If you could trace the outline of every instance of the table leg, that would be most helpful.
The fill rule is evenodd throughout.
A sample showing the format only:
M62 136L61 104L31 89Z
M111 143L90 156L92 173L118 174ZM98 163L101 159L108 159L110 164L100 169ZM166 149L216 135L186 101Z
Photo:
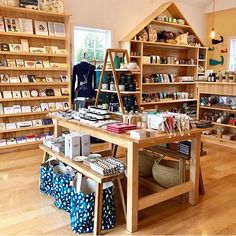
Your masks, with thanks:
M62 134L62 127L58 125L58 120L55 120L55 124L54 127L55 125L54 129L54 133L55 137L61 136Z
M129 142L128 146L127 163L127 230L130 232L134 232L137 230L138 226L138 165L139 160L138 153L138 145L132 142Z
M102 207L103 189L103 184L96 183L95 203L94 216L94 236L99 235L101 235L101 231L102 217Z
M191 205L195 205L198 204L199 200L199 185L200 159L201 140L201 134L196 134L196 136L190 140L192 141L191 147L191 151L190 168L190 182L191 180L193 184L193 188L191 192L190 190L189 197L189 202Z

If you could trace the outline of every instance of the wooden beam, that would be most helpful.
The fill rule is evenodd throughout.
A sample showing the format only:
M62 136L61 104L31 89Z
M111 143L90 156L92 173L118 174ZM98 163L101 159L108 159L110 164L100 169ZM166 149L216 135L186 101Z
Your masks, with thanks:
M149 207L167 200L183 194L188 192L193 189L193 183L189 181L183 184L178 185L174 187L149 195L139 199L138 202L138 209L139 211Z

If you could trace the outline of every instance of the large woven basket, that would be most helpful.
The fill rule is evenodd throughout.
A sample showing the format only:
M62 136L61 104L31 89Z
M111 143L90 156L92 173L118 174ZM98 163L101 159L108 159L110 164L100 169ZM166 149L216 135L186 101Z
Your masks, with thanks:
M179 168L179 162L175 161L162 159L162 160L156 160L152 168L152 173L154 178L161 186L165 188L169 188L177 185L180 183Z
M143 177L147 177L152 176L152 168L156 160L159 160L163 158L163 156L155 153L149 152L144 150L140 150L142 151L139 151L139 176Z

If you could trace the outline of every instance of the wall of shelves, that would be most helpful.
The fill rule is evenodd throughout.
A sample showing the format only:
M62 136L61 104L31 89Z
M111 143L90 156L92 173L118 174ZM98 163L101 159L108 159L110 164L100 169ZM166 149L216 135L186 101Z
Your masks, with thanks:
M217 114L223 115L224 117L235 116L236 110L230 108L230 106L224 106L221 104L217 104L209 105L211 104L202 105L201 102L202 97L220 96L225 97L236 97L236 83L218 82L198 82L197 84L198 96L199 100L198 119L204 119L205 114L209 114L210 118ZM211 135L203 135L203 140L213 143L217 143L217 144L233 148L236 148L236 140L230 140L228 135L236 135L236 125L229 124L225 123L220 123L216 122L213 122L215 129ZM223 129L219 132L219 129Z
M0 15L3 19L7 17L18 18L32 19L34 26L34 21L38 21L63 23L65 27L65 36L60 37L47 35L39 35L34 32L33 34L29 34L22 32L0 32L0 42L8 44L21 44L21 39L25 39L28 40L29 47L35 47L54 46L65 51L64 53L51 53L43 52L45 53L22 52L0 51L0 60L13 59L22 59L26 61L48 61L51 63L65 64L61 67L57 66L48 68L26 67L0 67L0 74L5 74L11 77L18 77L21 75L33 75L37 78L38 77L44 78L48 76L52 78L51 82L7 83L0 83L0 92L2 96L2 91L16 91L50 89L65 89L70 93L70 89L71 85L70 80L71 73L70 42L70 15L64 14L54 13L15 7L1 6L0 9ZM0 104L4 107L13 107L14 105L27 106L27 105L32 107L39 106L43 103L61 103L69 109L71 102L71 94L58 96L60 95L54 93L54 96L36 97L5 98L0 96ZM6 130L0 130L0 140L6 139L44 134L53 132L54 127L52 123L48 125L45 125L28 127ZM42 120L42 119L46 118L49 111L41 110L40 111L16 113L10 114L5 114L4 112L0 112L0 123L16 123L22 121ZM3 146L0 145L0 153L14 151L31 148L34 148L43 141L39 140L34 140L36 141ZM67 76L68 80L64 82L59 79L62 75Z
M195 82L200 74L205 75L207 63L207 49L196 35L194 31L175 4L172 2L156 10L156 15L153 14L148 17L126 36L120 43L121 47L127 49L130 55L130 60L136 62L139 66L141 70L141 74L136 77L137 82L140 86L140 91L142 95L141 105L148 109L153 108L162 110L174 108L180 108L184 105L188 106L189 105L197 108L197 90ZM184 33L188 32L195 35L197 44L196 45L169 43L158 40L157 42L139 40L138 35L144 28L150 26L150 25L156 29L159 34L163 30L177 33L179 32ZM175 77L175 81L165 82L147 82L146 78L152 78L155 74L162 75L172 75ZM176 63L161 62L153 63L151 60L152 55L162 58L166 58L171 57L175 58ZM172 22L160 21L157 16L166 16L177 19L184 19L185 24L174 23ZM194 78L192 82L188 82L176 79L182 76ZM146 101L146 94L156 94L157 100L154 96L154 101ZM165 97L167 93L167 99L160 99L163 93ZM181 98L175 99L177 92ZM199 71L200 65L203 70ZM173 100L169 99L170 96Z

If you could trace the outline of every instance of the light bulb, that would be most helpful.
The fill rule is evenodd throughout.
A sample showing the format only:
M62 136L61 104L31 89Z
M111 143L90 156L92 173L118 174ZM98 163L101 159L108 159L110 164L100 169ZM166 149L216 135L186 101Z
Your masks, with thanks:
M210 34L210 36L213 40L215 38L216 34L214 30L214 28L213 28Z

